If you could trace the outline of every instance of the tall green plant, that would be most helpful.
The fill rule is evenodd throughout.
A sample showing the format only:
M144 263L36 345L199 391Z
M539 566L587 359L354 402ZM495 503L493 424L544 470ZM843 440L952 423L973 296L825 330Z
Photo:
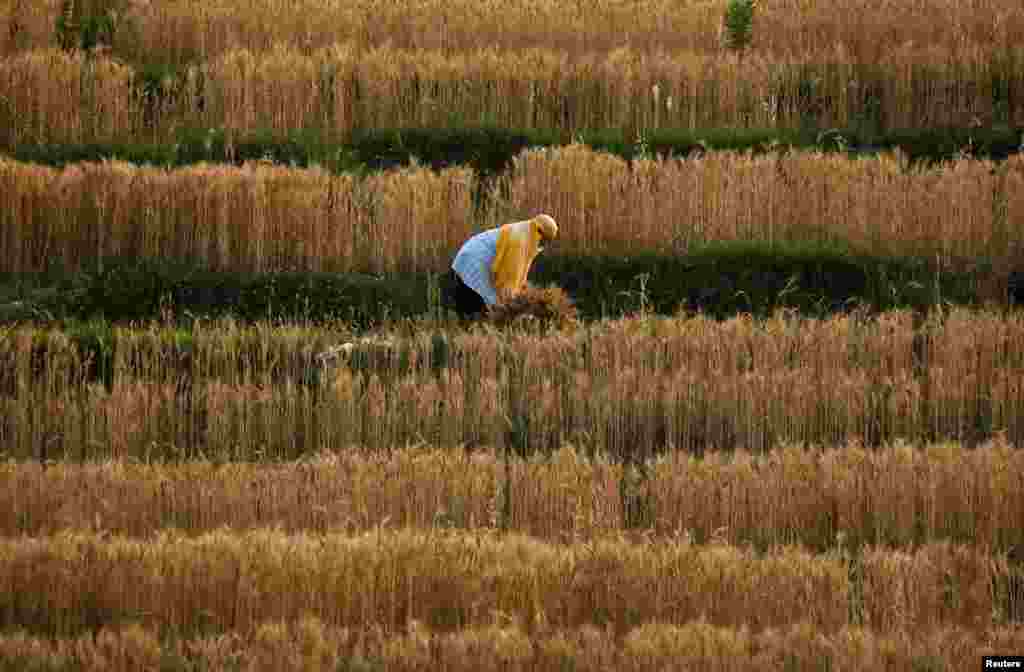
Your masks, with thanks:
M752 36L754 12L757 4L757 0L730 0L727 6L724 20L725 38L725 45L733 51L742 51L750 44Z
M109 47L113 46L116 33L124 22L129 8L129 0L63 0L60 13L57 18L55 29L57 40L63 49L79 49L88 50L102 46Z

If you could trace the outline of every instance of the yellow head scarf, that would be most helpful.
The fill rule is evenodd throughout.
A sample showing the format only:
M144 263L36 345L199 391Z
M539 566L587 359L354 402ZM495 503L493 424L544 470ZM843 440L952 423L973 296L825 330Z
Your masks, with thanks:
M541 214L531 220L538 228L545 239L550 240L556 239L558 235L558 227L554 219L550 216L546 214Z

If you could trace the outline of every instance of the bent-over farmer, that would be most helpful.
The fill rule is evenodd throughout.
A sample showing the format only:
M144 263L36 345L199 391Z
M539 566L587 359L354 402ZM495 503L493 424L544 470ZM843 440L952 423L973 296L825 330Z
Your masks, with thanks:
M527 220L511 223L476 234L463 244L452 263L449 280L450 288L449 302L463 319L480 316L488 306L515 295L525 284L530 267L545 243L558 237L558 227L551 215L541 214Z

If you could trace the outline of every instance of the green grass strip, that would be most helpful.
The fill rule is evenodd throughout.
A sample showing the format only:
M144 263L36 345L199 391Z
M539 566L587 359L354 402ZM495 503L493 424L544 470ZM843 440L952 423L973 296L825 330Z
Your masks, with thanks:
M643 311L668 315L685 308L724 318L740 312L764 316L779 308L791 308L808 315L822 316L860 306L872 310L903 308L925 311L938 304L980 305L977 278L968 273L936 272L929 260L870 256L851 252L840 245L734 242L708 245L684 256L651 253L626 255L543 255L535 261L530 278L533 285L559 285L572 297L584 321ZM290 272L260 274L220 272L192 268L180 263L109 259L100 272L62 276L56 271L44 276L0 277L0 322L105 320L120 323L173 317L186 322L198 317L232 317L244 321L306 321L317 323L344 321L362 329L384 322L427 314L439 307L437 299L446 277L440 273L345 274Z
M506 170L515 156L528 147L554 147L577 139L593 148L631 159L646 155L685 156L720 150L763 152L787 148L865 155L900 148L911 160L936 161L965 156L1000 159L1020 151L1024 140L1021 129L1007 127L907 129L878 134L856 129L797 130L712 128L704 130L670 129L653 130L636 138L619 129L598 129L569 137L557 130L523 130L483 127L378 129L357 132L346 142L333 141L325 132L314 129L293 132L284 138L267 130L230 138L222 129L188 129L180 131L173 142L156 144L132 143L57 145L22 145L3 149L14 159L57 167L76 162L112 159L171 167L207 162L239 164L246 161L263 160L300 167L319 166L333 172L368 172L408 165L413 159L435 168L466 164L485 176Z

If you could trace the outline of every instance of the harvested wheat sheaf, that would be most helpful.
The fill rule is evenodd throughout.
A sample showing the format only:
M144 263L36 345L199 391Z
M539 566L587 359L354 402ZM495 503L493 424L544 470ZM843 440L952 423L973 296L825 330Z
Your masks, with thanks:
M538 287L529 285L516 295L491 307L488 312L488 318L492 324L500 327L517 326L537 326L543 330L550 328L563 329L572 328L578 324L577 311L570 297L558 286Z

